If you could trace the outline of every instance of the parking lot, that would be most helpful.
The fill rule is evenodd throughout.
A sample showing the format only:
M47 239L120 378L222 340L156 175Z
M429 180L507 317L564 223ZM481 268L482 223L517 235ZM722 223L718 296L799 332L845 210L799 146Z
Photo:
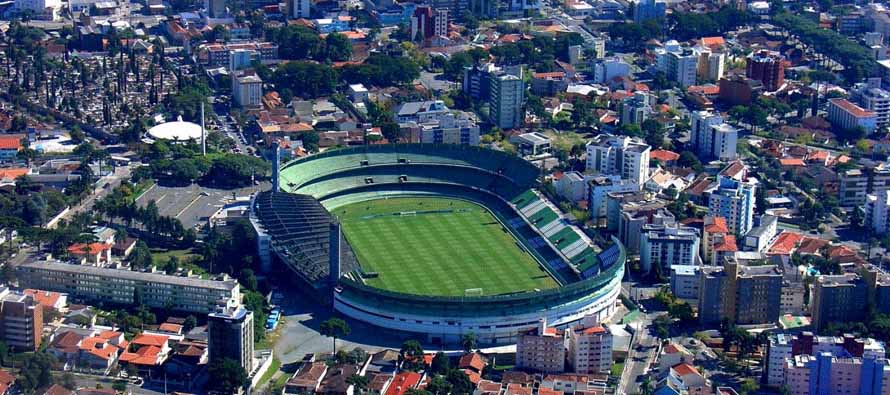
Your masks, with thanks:
M237 189L222 189L203 187L197 184L182 187L178 186L168 186L156 185L152 187L137 199L137 204L142 208L150 201L154 200L159 209L159 213L163 216L175 217L180 220L185 227L190 228L206 222L209 216L213 214L227 202L231 201L234 197L247 196L255 192L265 190L271 186L265 182L259 185Z

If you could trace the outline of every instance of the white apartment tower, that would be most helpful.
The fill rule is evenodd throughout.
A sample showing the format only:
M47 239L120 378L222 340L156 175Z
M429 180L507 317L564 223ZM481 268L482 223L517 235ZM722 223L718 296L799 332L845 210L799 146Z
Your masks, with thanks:
M630 180L641 185L649 179L649 164L651 147L640 139L626 136L619 136L604 134L597 136L587 144L587 158L586 169L608 175L618 175L623 179Z

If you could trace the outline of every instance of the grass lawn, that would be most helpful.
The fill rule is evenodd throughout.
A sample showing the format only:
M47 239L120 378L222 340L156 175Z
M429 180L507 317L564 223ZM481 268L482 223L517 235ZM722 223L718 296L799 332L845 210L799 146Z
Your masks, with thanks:
M622 371L623 373L624 364L623 362L619 363L617 362L612 365L610 370L610 374L615 377L621 377Z
M177 258L179 267L191 269L195 273L205 278L209 278L205 269L194 263L194 261L200 259L200 255L194 252L190 249L184 249L172 250L152 248L151 250L152 256L152 263L157 266L159 266L167 263L171 257Z
M273 357L269 367L260 379L257 386L261 386L267 383L279 370L281 366L281 361Z
M334 212L340 219L345 234L365 272L377 272L379 277L366 279L369 285L389 290L425 295L464 296L467 289L481 288L484 295L490 295L556 287L556 283L532 256L519 247L517 239L487 209L477 204L456 199L424 198L395 198L362 202L338 208ZM415 210L417 215L398 215Z

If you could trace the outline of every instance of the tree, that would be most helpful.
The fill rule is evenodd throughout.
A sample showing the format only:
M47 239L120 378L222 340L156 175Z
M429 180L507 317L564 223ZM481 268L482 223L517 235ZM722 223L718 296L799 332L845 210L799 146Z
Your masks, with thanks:
M664 144L665 134L661 124L657 121L653 119L647 119L641 124L641 128L645 136L646 143L656 149L661 148Z
M197 327L197 320L195 316L193 315L188 315L184 321L183 326L183 331L187 333L196 327Z
M398 142L401 137L401 129L398 124L392 121L386 121L381 127L381 132L384 138L393 143Z
M139 269L147 268L151 265L153 261L151 252L149 248L145 242L141 240L138 240L133 250L128 258L128 260L132 267Z
M473 351L476 347L476 343L477 339L476 334L471 331L467 333L462 335L461 340L461 344L465 352L469 353Z
M321 323L319 329L320 333L325 336L331 337L333 341L333 354L336 354L336 342L337 338L341 338L347 336L351 333L351 329L347 323L343 320L338 318L331 318Z
M322 96L326 96L334 93L337 82L337 77L336 73L330 66L323 64L301 61L289 62L276 69L272 76L272 82L278 90L289 89L298 96L306 99L310 99Z
M303 146L307 151L312 152L317 151L319 147L318 144L320 140L319 134L315 130L306 132L301 135L301 139L303 143Z
M53 356L43 353L30 353L23 356L21 363L21 369L16 382L20 388L25 393L32 393L39 388L47 387L54 382L51 373L51 369L53 362Z
M65 372L60 379L60 385L70 390L74 390L78 387L74 375L69 372Z
M333 61L348 61L352 54L352 50L353 50L351 41L344 35L339 33L330 33L325 39L325 50L327 58Z
M412 339L404 342L400 350L400 358L414 370L418 370L422 368L424 351L421 345L418 341Z
M453 388L451 384L441 375L437 375L431 379L425 390L435 395L447 395L453 393Z
M367 376L357 375L359 374L354 374L346 378L346 383L353 385L358 394L362 394L369 384L369 380Z
M452 387L452 392L456 394L469 394L473 392L474 386L465 372L458 369L450 369L445 378Z
M211 389L227 394L232 394L238 392L238 389L244 387L248 382L248 376L246 371L237 361L230 358L222 358L209 363L208 370L209 379L208 384Z
M443 374L450 369L450 362L447 356L442 352L437 352L433 359L431 363L430 370L433 374Z

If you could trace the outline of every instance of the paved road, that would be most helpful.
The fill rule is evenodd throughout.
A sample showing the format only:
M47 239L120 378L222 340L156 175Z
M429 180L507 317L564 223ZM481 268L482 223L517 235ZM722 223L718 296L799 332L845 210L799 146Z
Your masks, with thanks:
M107 176L101 178L96 182L94 191L80 202L79 204L71 208L62 218L67 220L77 213L91 211L96 201L109 193L124 181L130 179L131 169L129 166L119 166L114 168L114 172Z

